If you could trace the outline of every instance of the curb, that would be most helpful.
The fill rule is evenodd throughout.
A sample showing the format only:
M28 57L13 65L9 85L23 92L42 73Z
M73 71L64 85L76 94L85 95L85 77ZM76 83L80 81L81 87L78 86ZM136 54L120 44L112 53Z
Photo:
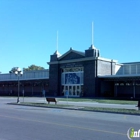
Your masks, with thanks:
M140 116L140 113L133 113L121 112L117 111L119 112L112 111L108 111L102 110L103 111L99 110L93 110L95 109L92 110L88 109L84 109L80 107L79 108L77 107L70 107L72 108L66 107L62 107L48 106L43 106L39 105L41 106L35 105L30 105L28 104L29 105L25 104L20 103L22 104L12 103L6 103L9 105L16 105L23 106L36 107L49 108L62 109L73 110L82 111L95 112L108 113L117 114L132 115Z

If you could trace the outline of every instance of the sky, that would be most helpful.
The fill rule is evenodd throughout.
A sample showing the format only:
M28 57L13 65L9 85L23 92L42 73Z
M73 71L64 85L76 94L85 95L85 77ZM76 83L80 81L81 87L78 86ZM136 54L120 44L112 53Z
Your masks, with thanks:
M7 73L14 67L26 68L33 64L49 69L49 65L46 63L50 61L50 56L56 51L57 47L57 30L58 32L58 50L60 54L66 53L71 47L75 50L84 52L86 50L91 46L92 40L92 21L94 24L94 37L93 41L96 48L100 50L100 56L104 58L118 60L118 63L131 62L140 62L140 9L139 11L140 4L140 0L0 0L0 71L3 73Z

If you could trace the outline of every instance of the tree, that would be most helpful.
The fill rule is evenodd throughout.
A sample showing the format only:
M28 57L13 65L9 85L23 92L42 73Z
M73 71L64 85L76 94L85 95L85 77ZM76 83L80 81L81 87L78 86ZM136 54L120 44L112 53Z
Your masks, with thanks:
M31 66L28 66L28 68L23 68L23 71L27 71L36 70L44 70L46 68L39 66L33 65L29 65Z

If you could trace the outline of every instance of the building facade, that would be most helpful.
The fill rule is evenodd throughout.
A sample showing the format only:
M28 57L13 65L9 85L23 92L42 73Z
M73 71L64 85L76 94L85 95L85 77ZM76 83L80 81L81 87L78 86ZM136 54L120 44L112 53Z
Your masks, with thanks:
M91 47L83 52L78 51L71 49L61 56L57 51L50 57L50 62L48 62L49 66L49 93L52 95L58 95L62 96L66 94L67 92L69 96L80 97L82 96L87 97L98 97L100 92L100 80L98 77L99 74L106 75L111 75L115 74L115 65L116 61L107 59L100 58L99 55L99 51L100 50L96 49L92 44Z
M19 92L20 96L23 96L24 93L24 96L42 96L44 89L47 95L48 91L49 81L49 71L47 70L40 70L38 71L25 71L22 76L19 76L19 77L13 73L1 74L0 75L0 96L17 96L18 92L18 78L19 80L19 86L20 84Z
M22 77L20 77L20 95L24 90L25 96L42 96L43 91L45 91L45 96L58 96L81 97L103 97L126 98L134 98L132 99L140 98L140 62L126 63L119 64L116 60L100 57L100 53L98 49L97 49L92 45L83 52L78 51L71 48L65 53L61 56L57 50L53 55L50 56L50 62L47 62L49 66L49 70L31 71L25 71ZM17 95L17 77L13 74L0 74L0 95Z
M50 62L48 62L49 66L49 94L53 96L64 96L67 94L71 97L99 97L132 98L140 98L140 64L139 62L127 63L119 64L116 60L110 59L108 59L100 57L100 53L98 49L97 49L92 45L84 52L76 51L71 48L65 54L61 55L56 51L53 55L50 56Z

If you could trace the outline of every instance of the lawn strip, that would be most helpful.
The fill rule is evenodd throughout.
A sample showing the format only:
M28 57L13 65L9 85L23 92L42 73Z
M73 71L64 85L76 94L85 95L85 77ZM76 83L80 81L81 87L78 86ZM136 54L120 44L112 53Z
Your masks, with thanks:
M53 104L37 103L21 103L16 105L23 105L41 107L57 108L66 109L73 109L87 111L92 111L105 112L118 113L129 114L140 115L140 110L130 109L126 109L110 108L94 107L82 107L71 105L61 105L55 104L57 105Z
M67 98L69 99L65 98L58 98L58 101L69 101L73 102L71 101L76 102L96 102L100 103L113 104L122 104L133 105L137 105L138 101L134 101L122 100L118 100L104 99L94 99L80 98Z

